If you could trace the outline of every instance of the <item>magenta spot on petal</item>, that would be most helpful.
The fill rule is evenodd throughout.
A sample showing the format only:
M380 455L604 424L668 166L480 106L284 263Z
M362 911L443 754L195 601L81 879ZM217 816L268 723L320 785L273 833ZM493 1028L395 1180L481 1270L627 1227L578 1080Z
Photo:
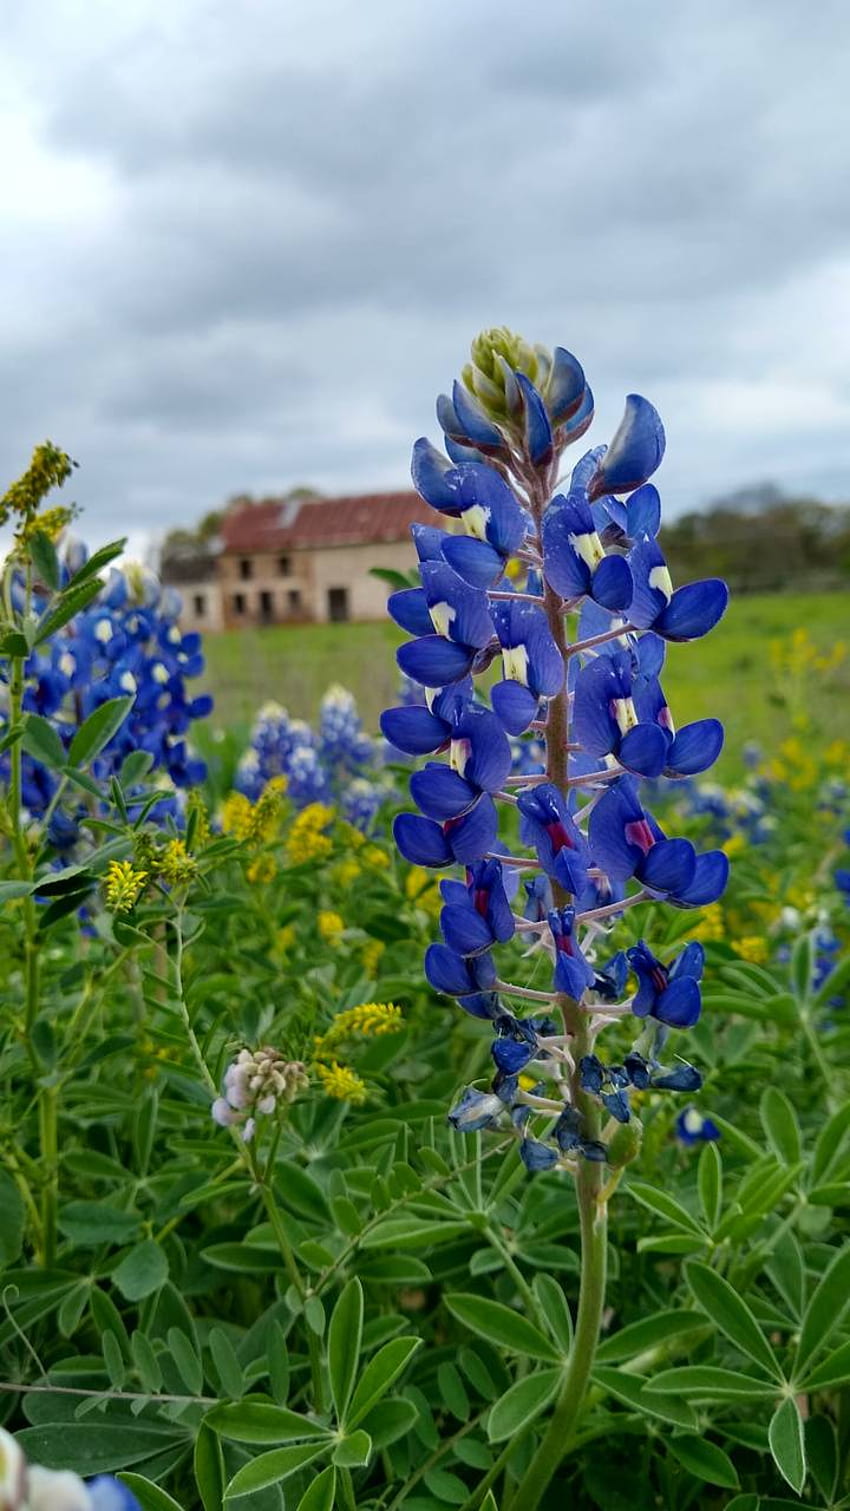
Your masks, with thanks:
M658 711L657 722L661 727L666 729L671 733L675 733L675 729L671 712L669 706L665 705Z
M484 889L477 889L473 895L473 904L476 912L483 917L486 917L489 901L489 892Z
M544 826L552 842L553 848L556 854L565 848L570 849L575 849L575 845L561 821L556 821Z
M636 845L646 855L655 843L655 837L646 819L630 822L625 825L624 833L627 843Z

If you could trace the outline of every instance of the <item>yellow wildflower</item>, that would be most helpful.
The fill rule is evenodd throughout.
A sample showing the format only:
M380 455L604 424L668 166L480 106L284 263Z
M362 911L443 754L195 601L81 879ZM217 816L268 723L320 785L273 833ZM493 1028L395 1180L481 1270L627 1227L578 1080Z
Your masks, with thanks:
M317 926L320 937L327 943L336 943L345 929L344 919L336 912L329 910L320 910L317 917Z
M58 505L46 510L26 523L19 532L19 540L28 541L34 533L38 532L47 535L51 541L55 542L70 522L75 518L77 511L76 506Z
M273 856L269 854L259 854L250 864L247 869L247 878L250 883L260 885L270 883L277 874L277 864Z
M11 513L18 513L26 524L37 511L40 504L54 486L61 487L70 475L75 464L69 456L47 440L34 448L29 466L25 473L11 485L0 500L0 524L6 523Z
M739 957L748 962L761 965L766 963L769 957L768 942L761 936L745 936L734 941L734 948Z
M360 957L364 971L371 977L375 977L382 956L385 950L385 944L381 940L369 939L361 946Z
M148 874L146 870L136 870L130 861L112 861L107 869L104 887L106 906L116 913L128 912L133 908L144 887Z
M284 953L288 951L295 944L297 936L297 931L295 925L291 923L278 929L275 938L276 947L279 952Z
M177 887L188 886L197 874L197 862L188 852L182 839L174 838L168 842L159 858L159 871L165 881L172 886Z
M287 788L286 777L278 776L267 783L257 801L250 809L247 821L245 838L252 843L260 843L271 838L276 829Z
M359 1105L366 1101L367 1087L361 1078L349 1068L333 1061L329 1064L316 1063L315 1072L324 1092L332 1098Z
M349 888L362 874L360 865L357 859L352 856L347 856L339 861L335 866L331 874L331 878L334 883L342 888Z
M701 915L689 931L691 937L704 941L722 941L726 935L726 931L723 910L719 903L714 903L702 909Z
M747 847L747 843L743 835L739 834L733 834L723 842L722 848L729 858L740 854L745 851Z
M390 865L390 858L386 851L376 844L372 843L365 846L361 853L362 864L367 868L373 871L382 871L388 869Z
M398 1031L403 1025L402 1011L396 1004L370 1002L356 1005L337 1014L327 1031L314 1042L316 1055L326 1056L330 1050L353 1037L373 1037Z
M292 866L315 860L327 858L332 852L333 848L332 840L326 832L335 819L333 807L319 803L313 803L304 808L292 822L286 842L286 853L287 863Z
M211 828L209 816L205 803L198 789L192 789L189 794L187 806L187 811L189 819L194 821L192 844L193 851L198 851L204 848L211 838Z
M247 839L251 822L251 805L249 799L242 793L232 792L224 799L221 810L221 824L223 832L241 841Z
M441 910L443 902L438 886L430 872L424 868L415 866L408 872L405 882L405 894L410 901L433 917L437 917Z

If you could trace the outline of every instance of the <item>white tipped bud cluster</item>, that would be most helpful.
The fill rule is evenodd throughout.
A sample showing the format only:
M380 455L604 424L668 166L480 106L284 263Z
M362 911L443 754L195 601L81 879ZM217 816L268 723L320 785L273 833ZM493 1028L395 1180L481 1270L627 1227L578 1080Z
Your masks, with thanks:
M221 1126L242 1125L242 1137L246 1143L254 1137L257 1114L271 1116L281 1104L291 1103L309 1082L303 1062L287 1060L282 1053L270 1046L264 1046L254 1052L244 1048L226 1070L223 1082L223 1095L213 1103L212 1118Z

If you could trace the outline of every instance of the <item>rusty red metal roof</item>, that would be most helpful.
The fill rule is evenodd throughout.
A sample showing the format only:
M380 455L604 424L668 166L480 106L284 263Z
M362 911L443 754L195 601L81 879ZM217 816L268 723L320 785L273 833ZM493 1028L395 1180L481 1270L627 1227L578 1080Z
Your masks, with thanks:
M223 518L220 533L224 552L242 554L385 543L406 540L412 523L438 523L435 513L414 491L350 496L295 502L271 498L243 506Z

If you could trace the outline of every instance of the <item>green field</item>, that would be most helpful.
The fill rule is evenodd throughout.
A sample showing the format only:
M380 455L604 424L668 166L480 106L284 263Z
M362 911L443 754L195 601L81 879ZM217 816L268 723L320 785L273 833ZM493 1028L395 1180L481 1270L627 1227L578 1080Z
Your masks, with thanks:
M715 631L701 643L670 647L664 685L678 725L709 714L721 717L727 728L727 744L718 772L731 777L740 772L742 745L754 739L766 750L787 732L789 723L781 684L771 664L770 642L789 640L796 627L804 625L818 651L827 652L843 637L850 639L850 618L847 595L829 594L816 596L788 595L738 598ZM402 636L392 623L327 625L235 631L205 637L207 664L206 685L216 697L213 727L245 735L258 707L270 698L284 704L292 715L314 720L320 696L331 683L338 682L354 691L368 729L376 729L378 712L394 700L398 682L393 653ZM850 654L829 674L813 672L798 679L810 713L831 738L850 739Z

